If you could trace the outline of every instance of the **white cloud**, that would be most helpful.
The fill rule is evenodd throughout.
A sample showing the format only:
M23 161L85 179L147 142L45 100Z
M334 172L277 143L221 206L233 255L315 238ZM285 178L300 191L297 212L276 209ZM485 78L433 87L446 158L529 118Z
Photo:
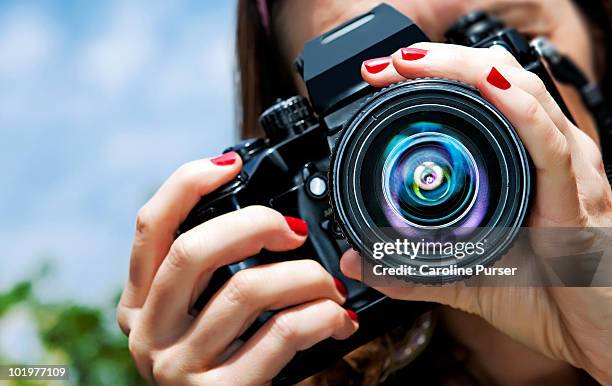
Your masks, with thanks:
M54 52L58 47L58 32L49 18L38 10L26 8L28 9L19 9L5 15L0 21L0 78L20 78L26 76L48 64Z
M233 103L234 50L232 25L225 19L213 14L207 14L192 18L172 39L171 44L164 48L164 55L159 57L154 86L156 91L150 94L153 102L158 105L183 103L190 98L216 100L220 103L227 104Z
M208 30L206 35L210 37L203 48L199 53L197 62L200 66L207 90L212 93L222 93L227 96L229 90L231 95L231 87L235 70L234 59L234 41L230 27L227 23L208 24Z
M102 31L88 47L84 55L83 67L85 78L109 92L114 93L120 92L127 84L146 64L155 50L154 21L150 13L144 13L142 7L136 7L133 3L121 2L115 2L115 7L109 18L111 25L106 29Z

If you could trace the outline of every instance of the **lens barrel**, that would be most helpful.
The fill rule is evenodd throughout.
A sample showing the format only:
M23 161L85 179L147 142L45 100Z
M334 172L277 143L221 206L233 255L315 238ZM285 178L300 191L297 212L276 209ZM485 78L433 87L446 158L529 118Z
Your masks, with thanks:
M474 89L459 82L443 79L419 79L398 84L382 90L366 101L357 114L348 123L334 150L330 167L331 199L337 221L349 243L368 259L373 260L373 246L377 243L395 243L399 240L450 243L464 242L481 243L483 252L460 256L441 250L409 257L399 254L386 256L376 263L390 267L426 265L430 267L490 265L505 253L511 245L527 215L533 183L530 159L515 130L503 115ZM462 278L451 276L422 276L410 275L409 280L428 283L452 281Z

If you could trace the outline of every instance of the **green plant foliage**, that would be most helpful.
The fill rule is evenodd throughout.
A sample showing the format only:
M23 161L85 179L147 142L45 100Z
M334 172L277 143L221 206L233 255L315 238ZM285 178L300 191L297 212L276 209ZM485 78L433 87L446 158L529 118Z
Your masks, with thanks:
M134 365L128 350L127 338L122 335L114 321L114 301L106 307L98 308L88 307L72 303L42 304L33 294L34 281L23 281L4 293L0 293L0 319L9 314L12 308L18 306L28 310L36 324L41 342L46 351L47 363L34 363L38 364L64 364L70 367L70 382L52 381L18 381L7 384L16 386L45 385L52 385L56 386L66 384L92 386L125 385L145 385ZM0 353L0 363L7 364L8 353Z

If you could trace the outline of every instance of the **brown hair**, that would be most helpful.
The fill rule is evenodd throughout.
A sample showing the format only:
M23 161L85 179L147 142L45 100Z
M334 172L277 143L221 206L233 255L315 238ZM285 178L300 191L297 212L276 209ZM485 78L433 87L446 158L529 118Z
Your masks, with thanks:
M238 114L238 124L240 128L241 137L247 138L261 135L258 118L262 111L273 103L274 99L290 97L297 94L291 75L286 69L286 64L282 59L272 30L269 34L263 27L255 1L251 0L238 0L237 35L236 45L239 74L238 83L240 104Z

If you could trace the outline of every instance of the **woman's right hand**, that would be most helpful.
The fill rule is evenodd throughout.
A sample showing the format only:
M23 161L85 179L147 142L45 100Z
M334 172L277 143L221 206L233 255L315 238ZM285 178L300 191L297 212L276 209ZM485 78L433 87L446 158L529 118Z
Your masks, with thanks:
M234 178L241 169L241 158L234 152L219 157L191 162L178 169L139 212L131 257L129 279L118 307L118 322L123 332L129 336L129 348L140 372L149 382L161 385L244 385L266 384L287 364L297 351L303 350L326 338L345 339L355 332L358 326L355 314L341 307L346 295L346 288L313 260L289 261L246 269L233 276L211 299L197 316L189 315L190 308L207 284L216 268L254 255L265 249L271 251L286 251L302 246L307 236L307 225L302 220L286 217L269 208L261 206L249 207L217 217L194 228L175 239L175 231L199 199ZM237 340L258 315L267 310L282 310L265 323L246 343Z

